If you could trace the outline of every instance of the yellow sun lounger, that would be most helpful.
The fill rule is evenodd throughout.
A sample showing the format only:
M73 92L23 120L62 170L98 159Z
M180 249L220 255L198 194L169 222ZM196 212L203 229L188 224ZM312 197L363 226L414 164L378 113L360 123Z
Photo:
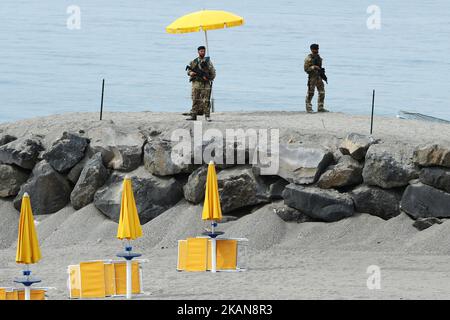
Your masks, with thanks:
M25 295L24 290L23 288L17 289L19 288L0 288L0 300L25 300ZM33 300L45 300L46 298L46 294L47 290L44 288L32 288L30 291L30 299Z
M68 268L68 282L69 296L71 299L78 298L103 298L111 296L122 296L126 294L126 266L125 262L119 261L98 261L82 262L78 265L70 265ZM133 294L142 294L142 273L140 259L132 262L132 290Z
M178 256L177 271L204 271L211 270L211 242L210 238L201 237L197 238L189 238L186 240L178 240ZM217 270L224 271L241 271L245 270L238 265L238 244L249 240L243 238L237 239L226 239L218 238L216 244L216 264Z

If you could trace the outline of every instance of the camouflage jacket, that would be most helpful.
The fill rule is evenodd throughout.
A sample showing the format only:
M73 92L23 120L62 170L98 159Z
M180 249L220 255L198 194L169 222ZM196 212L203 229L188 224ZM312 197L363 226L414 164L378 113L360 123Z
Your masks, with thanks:
M317 66L322 67L322 61L323 61L320 55L314 56L312 55L314 54L310 54L305 58L304 65L304 70L310 77L319 76L319 71L316 69L312 67L315 65L319 65Z
M209 74L209 80L214 80L216 75L216 71L209 57L204 57L206 58L200 59L198 56L196 59L192 60L189 64L189 66L193 69L197 67L198 67ZM200 65L201 63L205 64L206 62L206 68L201 68ZM191 70L187 70L187 75L190 76L190 74Z

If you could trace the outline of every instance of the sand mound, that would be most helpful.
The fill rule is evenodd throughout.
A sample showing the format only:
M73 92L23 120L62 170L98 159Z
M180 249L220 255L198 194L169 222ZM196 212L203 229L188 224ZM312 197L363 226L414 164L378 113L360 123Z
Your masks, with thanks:
M137 247L142 247L146 248L153 247L177 247L177 240L184 239L188 237L194 237L200 235L203 230L205 225L201 218L202 207L199 205L193 205L183 199L176 205L163 213L143 226L143 237L135 242Z
M53 219L49 218L40 222L39 229L46 230L44 233L45 238L41 245L49 247L57 247L77 245L81 243L92 242L104 242L116 239L115 238L117 225L106 217L91 204L79 210L71 213L69 209L59 211Z
M225 236L228 237L245 238L249 238L249 248L252 249L262 250L267 249L281 242L286 232L286 223L273 212L273 206L269 204L248 215L243 217L236 221L231 222L223 229L226 230Z
M9 248L17 239L17 231L19 219L19 214L13 206L12 201L0 200L0 249Z
M417 234L406 242L406 251L413 253L446 255L450 255L450 220L446 220L441 224L437 224L417 233Z
M288 224L288 230L285 239L282 244L283 247L294 248L300 246L306 248L333 248L352 250L403 250L407 241L416 235L419 232L412 226L413 220L406 215L402 214L387 221L377 217L367 214L357 214L355 216L332 223L318 222L310 222L298 224L292 223Z
M42 243L55 232L57 232L59 228L71 215L75 213L75 211L70 205L64 208L53 214L49 215L40 221L37 225L36 229L39 239L40 243Z

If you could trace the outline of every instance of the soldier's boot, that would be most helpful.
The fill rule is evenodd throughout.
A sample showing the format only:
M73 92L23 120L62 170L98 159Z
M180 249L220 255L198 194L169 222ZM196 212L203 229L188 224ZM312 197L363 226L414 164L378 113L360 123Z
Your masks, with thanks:
M207 122L211 122L212 121L210 117L210 115L205 115L205 119Z
M197 120L197 114L193 113L190 113L190 117L185 119L188 120L195 120L193 121Z

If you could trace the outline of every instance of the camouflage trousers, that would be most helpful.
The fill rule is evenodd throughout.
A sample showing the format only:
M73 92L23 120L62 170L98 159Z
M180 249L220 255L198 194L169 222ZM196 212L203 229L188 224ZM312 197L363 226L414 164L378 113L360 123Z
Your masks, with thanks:
M308 82L308 88L306 97L305 101L306 105L306 110L312 110L312 103L311 103L314 96L315 90L317 87L318 95L318 110L320 110L324 109L325 91L323 80L319 77L309 77Z
M210 116L210 105L209 101L211 89L211 85L207 82L194 81L192 84L192 106L191 113L198 115L204 115L208 117Z

